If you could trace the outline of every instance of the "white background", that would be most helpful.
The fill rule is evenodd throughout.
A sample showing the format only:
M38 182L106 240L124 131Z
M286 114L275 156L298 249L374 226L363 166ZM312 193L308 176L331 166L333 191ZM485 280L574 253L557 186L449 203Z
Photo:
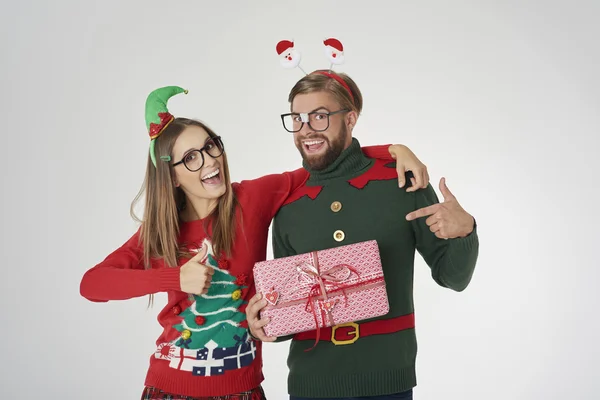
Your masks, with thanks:
M365 94L365 108L355 133L363 145L397 142L409 145L428 166L436 189L441 175L466 209L478 219L481 246L480 257L471 287L459 294L437 287L422 260L417 258L415 296L419 342L417 399L596 399L599 395L598 250L599 229L598 195L600 104L598 1L370 1L191 1L36 1L3 2L0 28L2 145L2 249L0 365L0 397L14 399L138 399L159 327L155 318L165 298L159 295L154 309L146 310L147 298L93 305L78 295L82 274L123 243L137 228L129 216L129 205L142 182L149 143L144 123L144 102L148 92L162 85L182 85L191 91L169 102L173 114L202 119L224 137L235 181L296 168L301 162L290 136L280 126L279 114L288 110L287 93L302 72L280 68L274 46L280 39L294 39L303 56L302 66L306 71L328 67L321 40L332 35L345 43L347 62L336 70L350 73ZM270 399L286 399L286 344L265 346L265 388Z

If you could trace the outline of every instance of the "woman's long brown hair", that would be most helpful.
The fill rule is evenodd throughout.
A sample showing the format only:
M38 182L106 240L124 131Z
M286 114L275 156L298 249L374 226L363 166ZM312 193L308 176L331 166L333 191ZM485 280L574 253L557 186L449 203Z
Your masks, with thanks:
M182 190L175 186L174 173L172 163L161 160L161 156L172 156L172 150L177 139L186 127L193 126L203 128L212 138L217 136L210 128L200 121L183 118L175 118L156 140L155 146L157 166L153 165L150 156L148 156L145 179L142 187L132 203L130 211L133 218L141 223L140 232L140 240L143 246L144 264L146 269L151 269L151 259L162 259L166 267L176 267L180 257L187 255L187 251L178 242L180 230L180 212L186 208L186 197ZM223 164L220 169L226 186L226 191L218 200L215 208L206 220L205 229L208 235L208 224L212 223L212 233L211 237L214 253L218 255L223 254L230 257L232 251L235 238L237 200L232 190L230 176L226 154L223 152ZM139 203L143 196L145 204L143 218L138 218L134 210L135 206ZM153 295L150 295L149 305L153 303Z

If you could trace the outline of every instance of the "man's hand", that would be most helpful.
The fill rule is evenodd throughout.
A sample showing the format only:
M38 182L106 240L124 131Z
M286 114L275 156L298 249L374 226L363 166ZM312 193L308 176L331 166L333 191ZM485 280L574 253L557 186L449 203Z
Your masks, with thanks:
M419 218L428 216L426 223L439 239L448 239L467 236L474 230L474 218L463 209L446 185L445 178L441 178L439 188L444 198L444 202L432 205L412 212L407 215L406 219L410 221Z
M273 342L278 338L274 337L270 337L266 336L263 327L271 321L267 318L259 319L259 311L267 305L267 301L263 299L261 294L257 292L250 300L246 308L246 317L251 335L257 339L264 342Z
M413 192L419 189L423 189L427 187L430 179L427 168L407 146L397 144L389 146L389 151L392 158L396 160L396 166L398 174L399 187L402 188L405 184L405 175L407 171L411 171L415 177L410 178L412 186L405 190L408 192Z

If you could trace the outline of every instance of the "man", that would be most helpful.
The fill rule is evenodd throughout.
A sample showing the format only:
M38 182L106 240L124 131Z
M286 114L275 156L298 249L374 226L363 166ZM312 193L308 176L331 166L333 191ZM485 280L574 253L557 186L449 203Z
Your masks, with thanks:
M412 399L412 389L416 384L415 364L417 348L413 311L413 279L415 250L419 252L431 269L433 279L441 286L457 291L463 291L470 282L478 255L478 239L474 218L463 209L447 187L443 178L439 186L445 202L440 203L432 187L412 192L397 189L395 166L365 157L361 152L359 142L351 136L362 108L362 95L354 81L346 75L325 71L317 71L299 80L290 93L291 113L282 116L285 128L294 134L294 141L303 158L303 165L311 173L306 185L291 195L274 220L273 233L274 256L278 258L370 240L378 241L391 311L385 316L347 326L321 329L319 344L311 351L304 351L313 345L316 331L295 335L290 346L288 389L291 400L322 399L346 399L370 396L369 399ZM248 303L247 316L252 336L262 341L272 341L276 339L266 337L262 328L268 321L258 319L258 313L267 303L257 295Z

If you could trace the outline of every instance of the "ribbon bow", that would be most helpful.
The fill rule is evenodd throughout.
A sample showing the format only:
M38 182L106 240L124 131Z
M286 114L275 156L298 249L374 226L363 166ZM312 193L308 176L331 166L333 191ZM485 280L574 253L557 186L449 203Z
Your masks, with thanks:
M358 271L353 267L347 264L338 264L325 271L321 272L319 266L318 255L315 250L312 254L313 266L306 262L302 262L296 266L298 283L303 280L306 285L315 282L309 291L305 311L312 312L315 322L315 328L317 332L315 343L308 351L312 350L316 345L320 339L320 328L315 304L319 304L320 299L320 311L323 327L326 323L326 316L333 327L335 324L332 313L332 310L335 303L329 300L327 290L329 288L338 289L338 284L348 280L354 274L359 277ZM296 292L305 288L302 284ZM346 295L344 292L344 298L347 303ZM342 276L335 276L342 272Z

